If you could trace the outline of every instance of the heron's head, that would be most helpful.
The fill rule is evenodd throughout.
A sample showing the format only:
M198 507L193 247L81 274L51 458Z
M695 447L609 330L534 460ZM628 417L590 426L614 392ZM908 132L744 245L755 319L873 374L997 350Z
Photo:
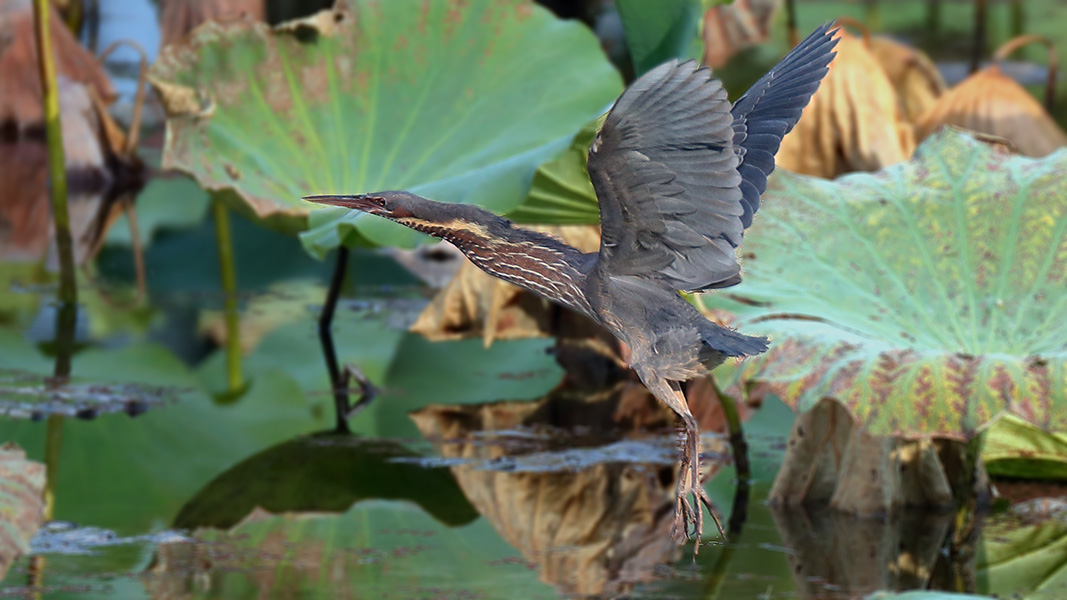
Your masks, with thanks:
M343 207L364 212L396 221L407 219L431 219L432 206L437 203L405 191L383 191L369 194L355 195L317 195L305 196L304 200L318 203Z
M356 195L315 195L303 197L308 201L347 208L386 218L430 235L450 239L450 235L465 232L473 233L483 238L491 237L486 228L507 221L472 205L436 202L405 191L383 191L368 194Z

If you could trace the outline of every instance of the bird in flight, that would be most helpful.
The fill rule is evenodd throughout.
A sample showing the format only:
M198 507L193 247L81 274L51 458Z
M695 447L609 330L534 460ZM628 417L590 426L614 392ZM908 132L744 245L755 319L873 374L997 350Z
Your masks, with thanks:
M715 515L700 479L698 427L680 385L709 371L729 358L752 356L767 350L767 338L748 336L708 320L678 293L726 288L742 281L736 251L758 208L783 137L792 129L833 61L836 29L827 23L810 34L731 106L722 83L694 61L669 61L642 75L617 99L589 149L587 169L599 202L602 238L598 253L584 253L549 235L514 226L510 221L472 205L435 202L402 190L356 195L312 195L303 199L363 211L451 242L482 270L585 315L607 328L630 349L630 366L650 391L682 418L685 428L678 482L673 535L679 540L702 535L704 505Z

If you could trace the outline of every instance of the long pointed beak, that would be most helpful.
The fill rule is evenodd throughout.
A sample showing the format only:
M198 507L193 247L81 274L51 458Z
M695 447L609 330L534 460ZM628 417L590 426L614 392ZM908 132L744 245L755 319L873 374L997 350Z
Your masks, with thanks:
M370 196L362 195L310 195L302 197L304 200L321 204L329 205L364 211L376 206L377 205L370 200Z

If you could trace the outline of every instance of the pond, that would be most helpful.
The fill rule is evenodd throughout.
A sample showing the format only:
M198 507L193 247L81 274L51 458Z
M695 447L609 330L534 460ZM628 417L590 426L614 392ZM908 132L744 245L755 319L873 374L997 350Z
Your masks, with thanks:
M327 273L295 279L256 266L262 261L277 265L297 242L235 220L242 280L242 317L267 329L243 361L244 389L227 394L223 351L196 346L195 307L219 306L219 295L195 286L153 289L152 307L135 310L101 301L102 288L83 289L83 338L73 373L92 373L94 381L134 382L154 388L163 403L134 418L122 412L64 421L57 468L56 520L35 535L30 554L10 565L0 595L86 598L211 597L548 598L552 597L743 598L856 598L881 589L965 589L981 592L1021 583L1002 572L1033 564L1033 548L1044 564L1067 530L1057 519L1023 527L988 525L1002 537L973 555L953 560L943 553L951 522L949 515L911 515L889 522L853 519L820 512L774 510L765 503L792 421L792 411L776 400L766 401L745 423L754 465L749 497L739 496L724 436L708 432L702 439L710 492L731 538L724 545L711 528L698 553L670 542L677 436L661 413L623 419L618 415L649 410L642 387L627 378L596 388L571 375L562 386L550 339L432 342L403 330L426 301L376 254L358 252L334 332L341 357L360 366L380 389L369 406L351 419L352 435L332 434L332 402L314 324ZM7 369L48 374L47 344L30 341L49 303L48 289L14 284L7 295L19 316L0 331ZM195 230L162 237L147 253L148 274L156 281L184 281L170 255L186 255L203 242ZM48 421L4 420L0 438L16 442L42 461ZM127 256L114 251L101 259L111 297L122 297L131 285ZM1043 576L1052 589L1029 597L1059 597L1054 559Z
M520 188L501 165L524 166L541 199L575 213L559 222L594 223L600 214L583 168L595 118L621 90L622 80L590 32L517 2L516 17L488 14L541 46L504 48L503 78L482 76L472 88L464 69L494 56L492 36L478 53L444 60L456 73L402 72L376 120L359 118L366 99L346 88L330 111L312 111L301 121L231 82L245 55L204 62L227 67L203 76L228 93L185 114L184 166L201 182L165 169L164 110L151 107L138 151L147 179L123 190L136 195L136 230L95 181L71 180L77 255L97 255L79 270L77 313L58 311L54 252L46 209L0 220L0 417L0 503L0 596L35 598L611 598L908 599L971 598L960 593L1032 599L1067 598L1067 507L1062 486L994 482L1008 499L972 513L959 532L952 512L904 511L893 518L853 518L821 508L771 506L771 489L787 451L795 412L773 392L742 408L752 476L739 482L716 397L689 397L701 425L705 484L727 538L708 521L700 547L671 541L679 443L674 417L633 376L582 338L516 335L494 340L460 335L444 324L438 342L409 331L461 260L452 254L432 257L432 286L402 267L420 259L367 247L414 239L338 211L302 222L300 196L327 185L351 191L422 172L424 192L467 201L468 183L489 208ZM775 198L759 213L763 229L745 243L746 279L772 297L805 290L840 317L849 317L836 300L855 300L844 346L864 357L852 335L870 325L886 339L923 343L957 339L937 328L977 323L1027 286L998 276L996 295L973 285L971 312L954 309L957 294L941 290L940 305L906 292L901 332L867 313L887 271L877 235L907 231L930 242L918 252L949 259L892 280L897 291L966 279L958 264L976 245L943 246L939 216L930 235L885 216L912 221L908 194L867 186L889 210L852 203L827 210L838 219L806 223L826 251L822 257L792 256L810 208L791 213ZM340 13L332 22L300 25L280 55L314 60L248 68L269 87L285 79L310 101L344 74L353 89L378 89L349 67L349 47L330 46L327 26L356 27ZM932 417L912 397L856 415L886 431L972 433L1002 408L974 390ZM1057 196L1024 178L1038 171L954 133L926 146L942 164L998 164L988 171L1023 188L995 187L1021 205L1032 186L1047 212L1032 220L1053 227ZM47 196L44 145L2 132L0 160L11 207L44 207ZM351 367L348 394L359 401L340 432L319 321L345 232L360 239L339 279L340 299L331 329L339 365ZM153 62L161 36L152 3L102 2L99 45L127 37L141 41ZM772 194L848 199L880 173L823 183L779 173ZM985 182L911 163L930 189L956 190L922 207L941 206L960 221L968 188ZM1043 353L1062 357L1062 343L1036 308L1029 321L1044 347L1021 335L1016 354L1044 373ZM926 11L893 12L823 1L805 3L828 19L847 11L913 29ZM394 18L367 57L402 55L398 65L422 64ZM719 73L733 94L773 63L754 51ZM232 132L196 128L216 112L240 127L234 162L205 159L207 149L229 146ZM121 97L115 112L130 112L133 54L114 54L110 71ZM567 115L540 114L562 81L581 99ZM988 353L1000 361L1004 332L1028 331L1021 318L988 328ZM64 349L73 349L73 383L57 387L53 374ZM797 348L815 371L830 364L830 345ZM1067 422L1057 406L1014 403L1051 424ZM1038 31L1058 30L1046 1L1028 17ZM1002 218L969 206L1019 237L1021 213ZM1034 298L1060 297L1061 281L1036 282ZM727 310L775 306L724 294ZM1067 440L1049 435L1036 443L1058 443L1047 462L1059 467ZM870 249L873 268L854 253L833 266L840 247ZM457 51L446 26L431 51ZM995 253L982 250L975 262L980 283ZM894 261L910 269L916 252L910 242ZM792 323L810 334L829 321L812 318ZM234 293L223 293L229 277L223 252L232 251ZM141 282L133 239L145 244ZM946 346L952 365L975 359ZM517 78L511 64L533 65L534 74ZM438 138L418 137L440 123L450 124ZM37 523L44 502L55 508L48 523ZM305 143L309 130L322 136L313 153ZM1003 273L1035 273L1006 261ZM211 196L200 187L242 188ZM459 126L483 111L481 127ZM361 161L348 161L349 146L363 151ZM963 9L953 3L946 33ZM529 123L493 106L514 107ZM258 99L230 103L244 90ZM1039 167L1056 173L1058 157ZM703 43L685 38L686 53ZM916 394L929 381L915 376ZM273 148L268 160L252 151Z

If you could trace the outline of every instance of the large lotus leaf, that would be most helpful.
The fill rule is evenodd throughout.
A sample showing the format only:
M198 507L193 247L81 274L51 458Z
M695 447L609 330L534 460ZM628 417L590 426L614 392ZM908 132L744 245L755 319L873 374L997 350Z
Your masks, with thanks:
M966 437L1007 411L1046 429L1067 429L1067 229L1067 150L1039 160L1015 156L952 131L928 139L911 161L871 174L855 174L832 181L778 174L744 245L745 282L726 296L743 302L721 302L739 315L738 327L749 333L769 333L773 338L771 350L761 358L746 361L743 376L766 386L799 410L808 410L824 397L837 397L873 434Z
M248 22L205 25L184 43L165 48L150 75L169 112L164 164L191 173L207 190L233 189L258 217L283 217L300 222L314 206L299 199L309 193L353 193L402 188L443 201L475 203L503 213L522 200L536 166L562 149L580 127L605 109L621 88L619 77L605 58L594 36L580 23L561 21L527 0L483 0L424 2L416 0L347 0L334 10L274 29ZM341 208L315 210L303 239L307 249L318 256L342 242L413 243L418 234L378 219L366 219Z

